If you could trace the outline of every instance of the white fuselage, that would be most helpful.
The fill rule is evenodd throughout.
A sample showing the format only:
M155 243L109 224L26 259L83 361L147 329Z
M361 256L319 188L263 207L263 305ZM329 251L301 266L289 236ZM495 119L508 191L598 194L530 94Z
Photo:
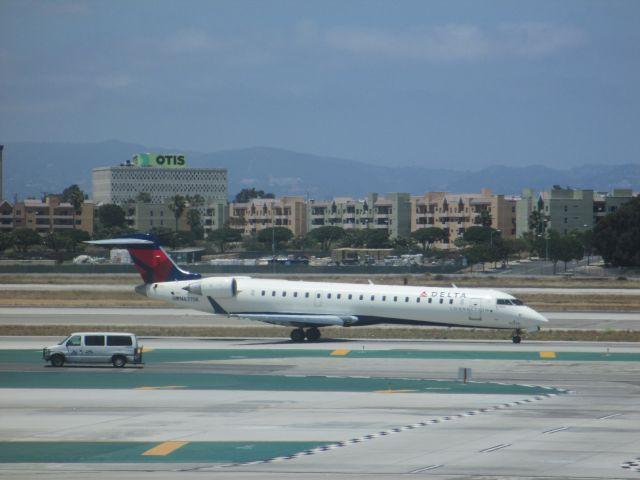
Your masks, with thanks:
M490 289L425 287L340 283L310 282L242 277L211 277L198 280L159 283L146 285L143 293L150 297L170 302L180 306L212 313L219 313L256 319L270 323L294 324L279 320L290 315L307 318L339 318L344 326L380 323L423 324L484 328L519 329L533 331L547 322L546 318L508 294Z

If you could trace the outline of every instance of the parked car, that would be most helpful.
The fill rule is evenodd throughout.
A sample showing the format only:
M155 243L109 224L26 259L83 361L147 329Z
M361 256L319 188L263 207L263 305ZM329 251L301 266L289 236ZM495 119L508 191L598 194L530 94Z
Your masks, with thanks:
M80 332L72 334L57 344L43 349L43 359L55 367L61 367L66 363L86 364L91 363L111 363L114 367L123 368L127 363L136 364L142 364L142 347L138 342L136 335L131 333L103 332Z

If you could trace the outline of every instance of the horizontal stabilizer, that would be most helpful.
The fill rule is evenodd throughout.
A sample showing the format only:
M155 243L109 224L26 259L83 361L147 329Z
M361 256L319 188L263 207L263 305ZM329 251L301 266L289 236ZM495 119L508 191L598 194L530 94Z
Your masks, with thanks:
M133 238L115 238L111 239L89 241L85 241L84 243L100 246L107 247L118 247L125 248L128 246L155 245L153 241L145 239Z
M182 270L170 257L160 244L157 238L150 234L138 234L136 233L110 239L89 241L83 242L94 245L105 247L122 248L127 249L138 271L146 284L172 281L193 280L201 278L200 273L193 273Z

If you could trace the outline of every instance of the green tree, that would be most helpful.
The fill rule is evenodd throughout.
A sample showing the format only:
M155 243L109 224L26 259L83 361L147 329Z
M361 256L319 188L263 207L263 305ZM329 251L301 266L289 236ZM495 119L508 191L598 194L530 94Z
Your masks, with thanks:
M169 228L165 227L155 227L150 229L150 233L156 237L162 246L176 246L176 232Z
M7 232L8 233L0 233L0 253L1 253L10 248L13 247L14 238L13 238L12 234Z
M491 252L487 245L483 244L472 244L464 249L463 253L466 258L472 272L474 264L482 263L483 272L485 267L485 262L492 260Z
M200 211L196 208L188 209L187 216L187 222L189 226L191 231L196 239L200 240L204 238L204 228L202 224Z
M69 242L69 239L59 233L50 233L43 237L43 242L46 247L52 250L56 254L63 250L66 250Z
M548 258L553 264L553 273L555 276L558 261L560 261L563 254L561 243L561 236L557 231L553 230L548 230L546 234L546 238L541 239L545 244L545 250L548 251Z
M584 249L579 239L574 235L571 234L560 237L558 245L558 251L557 255L560 261L564 261L564 270L566 273L567 267L567 263L573 260L579 260L583 258L584 254Z
M463 234L463 240L468 243L473 244L487 244L491 243L492 235L495 240L496 234L491 232L497 232L490 227L484 226L473 226L468 228L467 228Z
M492 218L491 214L488 210L484 209L480 211L480 215L477 219L477 223L482 226L485 227L491 227L492 223Z
M290 241L293 237L293 233L288 228L282 227L273 227L271 228L267 228L259 231L257 235L257 241L266 246L271 245L274 240L275 242L275 248L280 249L283 243Z
M65 249L70 253L75 254L84 249L83 242L87 241L91 239L91 237L87 231L77 229L79 230L65 230L60 232L59 234L66 242Z
M433 243L444 240L448 237L444 229L436 227L428 227L419 229L411 233L411 237L416 241L422 245L422 250L425 255L433 244Z
M152 199L150 193L146 192L139 192L135 198L136 202L145 203L151 203Z
M73 228L76 229L76 216L82 205L86 197L85 193L83 192L77 184L74 184L66 188L65 188L61 195L61 200L64 202L69 202L73 207Z
M389 239L389 232L385 229L368 229L361 232L365 232L364 234L364 246L367 248L391 248L391 243Z
M168 207L172 212L174 216L175 220L175 233L177 234L178 230L178 226L179 220L182 215L187 207L187 200L184 196L180 195L176 195L169 198L168 203Z
M593 246L603 258L606 263L615 266L640 266L640 197L635 197L615 211L602 218L595 226L593 232Z
M334 226L323 226L313 229L309 234L309 236L318 242L319 242L323 251L328 251L333 243L342 239L345 235L345 231L343 228Z
M546 226L548 219L539 209L534 209L531 213L529 219L529 230L535 235L541 235L546 230Z
M225 253L225 247L228 243L241 241L242 237L241 232L235 229L228 227L223 227L216 230L211 231L208 235L208 240L216 245L219 249L221 253Z
M12 239L13 245L16 250L21 253L26 253L30 246L41 245L43 240L37 231L31 229L25 228L20 228L16 229L12 232Z
M126 227L126 214L123 208L118 205L112 204L105 204L98 207L97 212L98 221L102 227L106 229L121 228Z
M415 251L416 245L416 240L411 236L407 237L398 237L394 239L391 243L395 253L400 255L405 254L409 254Z
M594 238L592 229L587 229L583 230L577 230L571 233L576 237L582 246L584 254L588 259L589 264L589 258L592 254L593 250L593 244Z
M257 190L254 188L245 188L240 191L235 197L234 202L237 203L246 203L250 200L256 198L275 198L275 195L272 193L266 193L262 190Z
M316 241L312 238L310 234L305 235L301 235L292 239L289 243L290 248L297 250L303 250L312 248L316 245Z

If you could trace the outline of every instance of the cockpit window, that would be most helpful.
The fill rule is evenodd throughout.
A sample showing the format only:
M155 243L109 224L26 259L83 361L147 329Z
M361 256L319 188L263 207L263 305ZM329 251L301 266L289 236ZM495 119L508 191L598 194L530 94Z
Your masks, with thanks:
M497 299L497 305L516 305L521 306L525 304L520 300L514 298L512 299Z

